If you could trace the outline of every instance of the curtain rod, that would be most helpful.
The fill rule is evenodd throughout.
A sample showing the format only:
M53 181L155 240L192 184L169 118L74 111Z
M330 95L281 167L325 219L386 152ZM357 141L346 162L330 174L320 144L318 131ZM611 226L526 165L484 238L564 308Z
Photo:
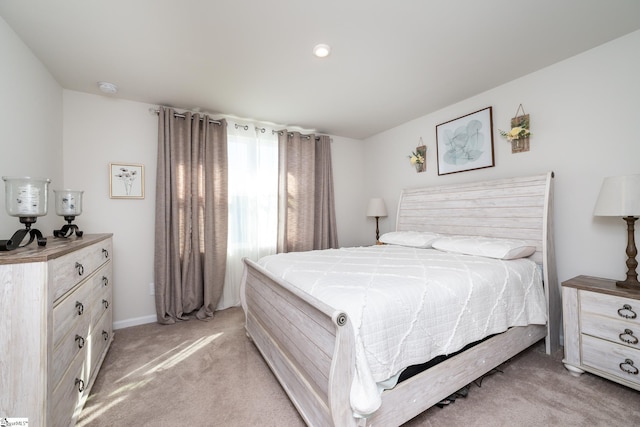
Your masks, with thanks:
M235 122L235 127L236 129L243 128L245 131L249 129L249 125L243 125L236 123ZM272 134L274 134L283 135L285 131L284 130L280 130L278 131L274 129L271 130ZM260 133L265 133L266 129L267 128L256 127L255 126L255 130L262 132ZM308 140L310 139L310 135L302 135L301 133L301 137ZM289 136L293 136L293 132L289 132L288 134ZM321 139L319 137L315 137L316 141L317 140Z
M150 108L149 111L152 115L153 114L159 115L160 111L152 108ZM175 112L174 113L174 117L182 118L186 118L186 115ZM209 119L209 123L211 123L221 125L221 123L219 120ZM203 117L200 117L199 121L203 121Z
M149 112L152 114L159 115L160 112L159 109L149 108ZM240 127L244 128L244 130L248 130L248 125L240 125L236 123L234 128L238 129ZM186 115L174 112L174 117L186 118ZM209 122L210 123L221 125L221 121L210 119ZM285 132L283 130L277 131L272 129L272 134L275 133L281 135ZM265 132L265 128L261 128L256 126L255 129L260 131L263 133ZM300 136L308 140L311 137L308 135L302 135ZM293 133L289 132L288 135L293 137ZM318 140L321 138L317 136L314 140ZM201 116L200 121L204 120Z

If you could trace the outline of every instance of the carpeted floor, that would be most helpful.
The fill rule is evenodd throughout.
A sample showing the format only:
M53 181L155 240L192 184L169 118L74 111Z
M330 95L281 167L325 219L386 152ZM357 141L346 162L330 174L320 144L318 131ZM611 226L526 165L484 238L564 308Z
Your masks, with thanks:
M244 316L240 307L217 312L212 322L190 321L168 326L149 324L118 330L113 343L78 422L78 426L304 426L302 420L254 346L244 333ZM409 426L582 426L640 425L640 392L589 374L576 378L570 376L561 363L562 353L546 356L542 345L536 345L501 366L502 372L484 378L480 387L472 383L468 395L441 409L434 407L405 424Z

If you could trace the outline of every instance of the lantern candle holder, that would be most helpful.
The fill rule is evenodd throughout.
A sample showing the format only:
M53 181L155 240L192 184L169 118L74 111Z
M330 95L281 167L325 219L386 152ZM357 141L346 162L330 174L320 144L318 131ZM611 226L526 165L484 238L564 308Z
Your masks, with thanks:
M78 237L82 237L83 233L76 224L72 224L74 218L82 213L82 197L83 191L73 190L54 190L55 198L56 214L63 217L68 222L59 230L54 230L52 234L56 237L67 238L74 234Z
M1 177L5 182L5 207L7 212L10 216L19 217L20 223L24 224L25 228L16 231L10 239L6 240L0 240L0 251L8 251L29 245L36 238L38 246L45 246L47 241L39 230L31 228L39 216L43 216L47 214L48 199L48 185L51 181L45 178L17 177L6 177ZM28 234L30 238L26 243L22 244Z

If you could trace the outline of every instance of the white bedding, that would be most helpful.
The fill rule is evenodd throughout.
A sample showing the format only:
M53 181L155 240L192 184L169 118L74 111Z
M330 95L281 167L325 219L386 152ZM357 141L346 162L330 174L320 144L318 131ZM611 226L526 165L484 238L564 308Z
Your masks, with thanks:
M468 344L512 327L546 323L545 299L539 267L528 259L504 260L447 253L432 249L419 249L389 245L377 246L279 254L261 258L258 263L272 273L321 300L330 306L347 313L353 326L356 340L356 373L351 390L351 405L355 413L364 416L377 410L381 403L378 384L398 374L408 366L426 362L437 356L453 353Z

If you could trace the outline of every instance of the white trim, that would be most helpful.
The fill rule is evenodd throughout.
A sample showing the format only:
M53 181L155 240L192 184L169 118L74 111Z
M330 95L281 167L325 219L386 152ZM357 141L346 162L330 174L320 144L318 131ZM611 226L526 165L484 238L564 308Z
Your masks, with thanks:
M157 315L149 315L135 318L118 321L113 323L113 329L115 330L135 326L151 323L157 322Z

